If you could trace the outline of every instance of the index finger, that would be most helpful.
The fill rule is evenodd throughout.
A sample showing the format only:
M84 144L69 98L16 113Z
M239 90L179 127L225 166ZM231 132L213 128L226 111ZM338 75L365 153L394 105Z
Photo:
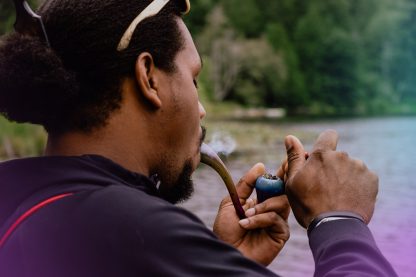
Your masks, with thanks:
M337 146L338 140L338 135L336 131L334 130L327 130L323 132L322 132L315 143L312 152L321 151L331 150L335 151Z
M246 199L251 195L254 189L256 180L259 177L265 174L265 168L264 164L260 163L258 163L255 165L241 178L236 186L236 188L239 198Z

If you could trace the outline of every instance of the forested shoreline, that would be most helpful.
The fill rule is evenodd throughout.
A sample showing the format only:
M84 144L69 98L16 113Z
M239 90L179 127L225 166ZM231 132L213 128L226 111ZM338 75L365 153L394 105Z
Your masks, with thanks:
M197 0L191 0L192 11L185 19L194 37L204 62L204 69L199 79L200 96L211 104L226 102L236 103L245 107L273 107L285 108L288 115L355 115L416 114L416 2L412 0ZM8 0L0 3L0 35L10 31L14 20L13 2ZM36 0L31 0L31 6L37 6Z
M192 2L194 10L187 19L209 70L203 80L209 95L215 100L231 100L250 106L284 107L289 114L342 115L358 115L415 113L416 106L416 2L412 0L262 0L226 0L220 1L196 0ZM233 80L221 79L221 75L231 75Z

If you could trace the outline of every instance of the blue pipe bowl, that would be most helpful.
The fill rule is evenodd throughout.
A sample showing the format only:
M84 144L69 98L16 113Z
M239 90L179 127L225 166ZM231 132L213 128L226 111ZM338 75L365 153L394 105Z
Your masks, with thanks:
M285 193L285 187L284 183L280 178L274 179L269 179L262 176L258 178L257 179L255 185L257 196L258 203L260 203L264 201L269 198L282 195Z

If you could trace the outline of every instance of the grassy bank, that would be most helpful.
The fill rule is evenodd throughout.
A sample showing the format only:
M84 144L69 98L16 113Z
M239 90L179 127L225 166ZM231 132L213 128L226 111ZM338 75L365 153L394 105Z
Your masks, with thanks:
M42 153L46 140L46 134L42 127L28 124L19 124L8 122L4 117L0 116L0 141L1 145L0 150L0 160L10 159L18 157L34 156L39 155Z

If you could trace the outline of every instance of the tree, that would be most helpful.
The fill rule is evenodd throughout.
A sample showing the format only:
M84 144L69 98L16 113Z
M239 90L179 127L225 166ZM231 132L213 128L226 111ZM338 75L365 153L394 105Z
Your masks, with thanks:
M288 114L295 113L296 108L304 105L309 102L309 97L307 92L305 89L304 78L303 74L300 70L299 65L298 53L293 45L285 28L279 23L272 22L267 25L266 34L269 42L278 55L282 57L287 73L286 80L282 86L284 99L279 99L280 106L288 109Z
M384 72L384 77L388 77L397 96L398 101L402 103L411 102L416 103L416 3L413 1L408 0L404 1L396 1L396 9L401 16L401 19L392 32L390 41L386 41L386 54L387 55L385 63L387 64Z
M12 0L5 0L0 2L0 23L1 21L0 30L0 36L12 30L14 22L15 22L15 8ZM38 1L34 0L28 0L29 5L34 9L39 5Z
M221 3L224 9L225 14L234 28L246 38L252 38L259 37L263 32L266 20L260 10L258 4L259 1L255 0L244 0L243 4L241 0L223 0Z
M192 34L196 36L202 31L207 23L207 17L216 4L220 1L218 0L191 0L191 12L184 17L185 22L189 29Z
M235 99L240 103L249 106L283 107L287 97L286 92L283 88L285 82L288 76L286 67L281 56L275 53L273 49L265 38L247 40L240 42L243 50L242 53L240 74L237 77L235 86L231 89L227 99Z

